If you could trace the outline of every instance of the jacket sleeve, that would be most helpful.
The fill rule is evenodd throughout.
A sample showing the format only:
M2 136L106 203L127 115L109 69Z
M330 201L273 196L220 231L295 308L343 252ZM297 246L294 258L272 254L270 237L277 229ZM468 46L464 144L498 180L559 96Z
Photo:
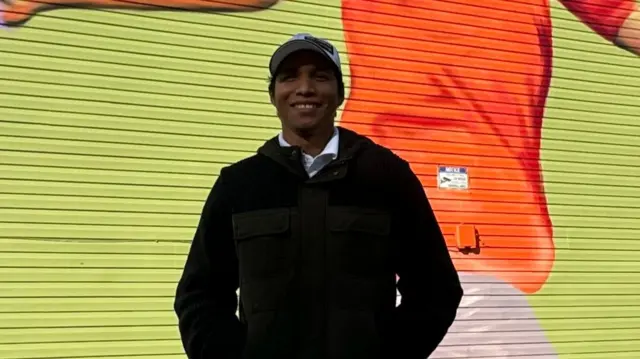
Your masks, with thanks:
M225 198L224 168L210 192L202 211L200 220L187 257L183 272L178 284L174 304L174 309L178 317L182 343L189 359L209 359L213 358L228 359L239 358L244 344L245 329L236 315L238 301L236 292L238 288L238 262L232 235L231 210Z
M396 173L400 181L397 185L398 200L393 230L396 243L394 258L398 279L397 288L402 298L400 304L395 310L393 321L393 348L397 358L408 359L425 359L438 347L454 320L463 295L463 291L458 275L448 251L446 243L421 183L405 161L402 170Z

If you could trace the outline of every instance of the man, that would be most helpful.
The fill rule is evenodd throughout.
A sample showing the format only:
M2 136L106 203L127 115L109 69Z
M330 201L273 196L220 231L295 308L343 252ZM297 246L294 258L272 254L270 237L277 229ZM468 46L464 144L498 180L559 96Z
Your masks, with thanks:
M190 358L299 359L325 358L329 359L424 359L436 348L454 320L462 294L461 286L441 233L421 184L406 162L383 147L356 133L333 125L337 110L344 100L344 88L338 51L330 43L307 34L298 34L278 48L271 57L269 94L282 125L282 133L268 141L251 157L222 169L207 199L177 290L175 306L185 350ZM396 275L403 302L396 308ZM240 291L240 319L235 316L238 287Z

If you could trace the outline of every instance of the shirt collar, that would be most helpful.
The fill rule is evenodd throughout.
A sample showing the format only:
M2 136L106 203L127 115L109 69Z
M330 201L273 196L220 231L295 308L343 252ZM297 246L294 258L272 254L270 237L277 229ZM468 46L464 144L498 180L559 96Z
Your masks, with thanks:
M334 126L334 131L329 141L323 150L317 157L327 155L331 155L332 159L336 159L338 155L339 143L339 133L338 129ZM291 145L285 141L285 140L281 131L278 135L278 139L280 146L285 147L290 147Z

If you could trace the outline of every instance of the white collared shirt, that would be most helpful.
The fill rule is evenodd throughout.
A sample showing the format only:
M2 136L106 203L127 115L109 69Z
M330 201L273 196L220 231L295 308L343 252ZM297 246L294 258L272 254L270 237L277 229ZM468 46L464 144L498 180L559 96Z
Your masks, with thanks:
M310 178L316 174L330 162L337 158L339 146L339 133L338 129L334 127L334 133L321 153L314 157L303 152L302 155L302 159L303 165ZM281 131L278 136L280 146L285 147L290 147L291 145L285 141Z

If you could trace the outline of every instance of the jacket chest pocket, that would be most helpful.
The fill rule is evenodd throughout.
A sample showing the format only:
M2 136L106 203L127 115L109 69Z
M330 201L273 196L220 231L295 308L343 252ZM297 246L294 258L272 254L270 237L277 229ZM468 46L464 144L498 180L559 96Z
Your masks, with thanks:
M232 218L234 235L238 256L241 281L248 282L275 277L289 271L291 267L294 248L291 233L291 212L289 208L261 210L234 214Z
M383 210L353 207L330 207L327 214L328 228L331 234L327 246L328 251L339 272L366 277L383 275L392 270L391 261L391 248L390 244L391 218L389 213Z

